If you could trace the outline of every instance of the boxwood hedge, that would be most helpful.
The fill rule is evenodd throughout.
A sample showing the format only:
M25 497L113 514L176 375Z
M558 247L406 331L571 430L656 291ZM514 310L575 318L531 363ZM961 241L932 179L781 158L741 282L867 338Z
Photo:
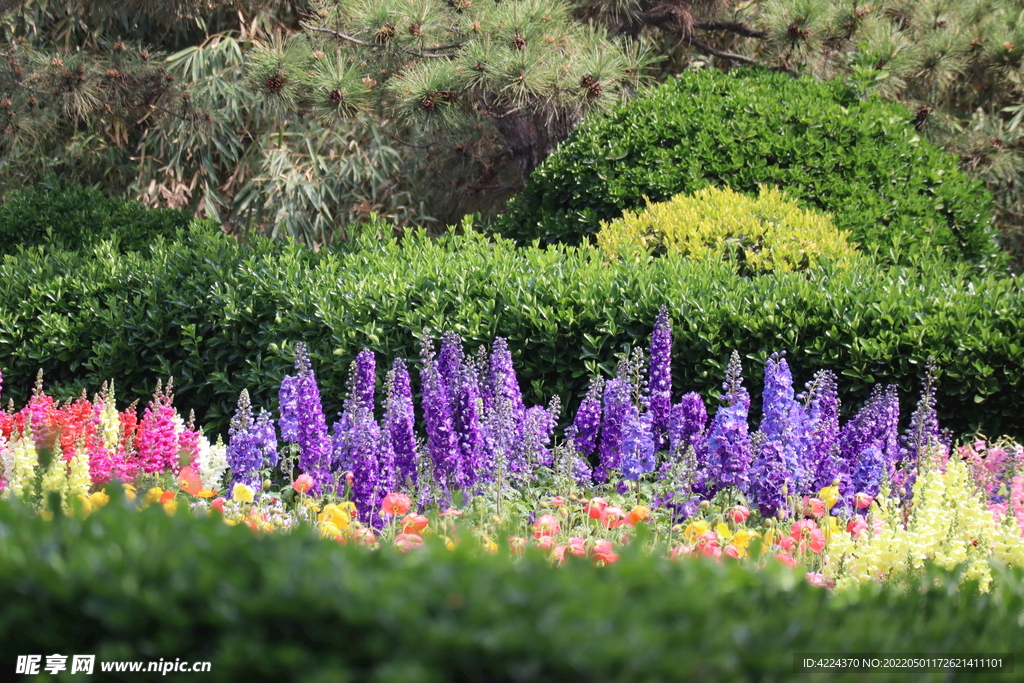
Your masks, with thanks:
M127 251L141 249L158 236L171 237L180 232L192 222L191 215L181 210L153 209L135 201L109 197L94 189L58 184L47 184L12 193L0 205L0 253L9 253L22 246L45 245L60 249L83 249L104 240L115 239L120 250ZM212 222L204 222L203 227L211 233L217 231Z
M938 383L940 418L953 430L1024 435L1024 332L1020 325L1024 303L1022 278L968 277L961 269L934 264L921 270L824 269L741 278L727 265L666 256L641 266L608 264L596 248L524 248L472 234L434 240L419 234L401 243L364 241L345 250L312 251L295 245L258 240L246 245L196 229L178 242L157 241L146 251L119 253L107 242L84 254L34 248L0 260L0 358L5 396L24 401L40 367L55 394L71 398L112 378L124 400L146 397L158 378L174 377L180 408L194 409L207 426L225 430L240 389L248 388L258 403L274 407L280 380L292 365L291 344L308 343L329 415L341 409L349 363L363 346L376 351L381 372L394 356L418 357L418 334L456 330L471 348L507 336L527 400L539 403L558 392L573 412L592 372L612 373L617 355L630 346L647 346L658 307L669 305L675 328L674 367L676 393L696 389L709 398L719 393L729 355L735 349L744 356L746 382L757 400L764 362L773 350L787 350L799 383L823 367L836 371L846 409L866 398L875 382L897 382L910 410L920 387L926 358L933 355L944 372Z
M1002 263L991 228L992 200L980 182L958 170L956 158L919 137L907 107L877 99L859 100L853 90L838 82L822 82L769 71L736 70L727 74L711 69L686 73L605 115L588 119L534 173L496 226L501 233L524 244L538 239L543 243L565 242L575 244L597 232L600 223L645 206L645 198L655 202L710 186L726 186L755 197L759 183L779 187L808 208L833 214L837 228L851 232L853 241L889 262L913 264L928 252L987 266Z
M256 537L245 525L230 527L218 519L165 514L159 506L130 514L117 499L85 520L59 517L50 523L0 502L0 662L11 674L18 655L96 654L95 680L272 681L416 683L532 681L644 682L657 681L861 681L864 672L794 674L794 654L1015 654L1018 668L1024 651L1024 583L1021 571L999 570L993 592L981 595L970 583L958 592L956 577L930 570L904 590L874 586L838 598L808 584L800 574L776 565L759 572L698 558L672 563L637 549L638 541L613 565L599 568L575 557L558 570L534 549L517 559L480 552L468 541L452 552L433 543L406 556L386 547L374 552L317 538L310 530ZM210 661L209 674L101 674L102 661ZM1007 680L1007 673L950 672L915 675L914 681ZM907 671L871 672L871 681L906 681ZM43 673L30 680L90 680L80 675L61 678Z

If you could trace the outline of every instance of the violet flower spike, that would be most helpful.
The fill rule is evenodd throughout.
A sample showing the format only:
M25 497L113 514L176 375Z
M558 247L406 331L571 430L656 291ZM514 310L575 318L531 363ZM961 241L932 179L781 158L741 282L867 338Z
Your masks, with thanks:
M600 470L595 472L595 477L602 477L601 483L605 482L609 471L620 467L624 431L631 419L635 419L634 413L638 412L632 401L632 386L625 380L617 378L606 382L604 392L603 418L600 447Z
M591 379L587 394L578 409L573 425L575 429L575 436L569 440L577 452L584 457L588 457L596 451L602 420L602 397L605 384L603 378L595 377Z
M457 436L455 432L451 401L445 383L440 376L431 345L425 340L422 344L422 356L423 368L421 372L422 404L428 440L428 449L433 460L438 483L447 490L464 488L465 478Z
M417 480L417 462L418 456L416 442L414 408L409 373L404 359L396 358L386 380L386 399L384 423L394 455L397 483L408 486L410 491L415 491Z
M672 331L667 307L662 306L659 310L651 340L649 376L649 407L652 418L652 429L656 450L665 450L669 442L667 434L670 420L672 383L671 361L672 341Z
M723 386L725 393L721 399L727 403L718 409L708 433L708 472L705 487L710 495L722 487L735 486L741 490L745 490L751 459L751 449L747 421L750 403L749 395L742 384L740 356L734 350L727 371L727 379Z

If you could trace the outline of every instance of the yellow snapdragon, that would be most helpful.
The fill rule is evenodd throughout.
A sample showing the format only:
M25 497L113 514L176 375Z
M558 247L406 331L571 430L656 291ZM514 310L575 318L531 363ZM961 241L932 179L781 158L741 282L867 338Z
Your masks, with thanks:
M80 495L87 497L91 486L91 479L88 453L84 449L78 448L71 460L67 480L67 488L65 494L65 500L69 500L74 497Z
M10 491L9 495L16 498L20 498L33 486L38 464L38 457L33 439L29 436L20 438L10 444L12 465L9 475L7 491Z

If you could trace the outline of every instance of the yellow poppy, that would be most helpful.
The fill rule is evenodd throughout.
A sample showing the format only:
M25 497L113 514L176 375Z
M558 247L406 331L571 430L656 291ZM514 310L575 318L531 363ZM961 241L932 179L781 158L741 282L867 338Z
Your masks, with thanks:
M819 493L819 499L825 502L828 509L830 509L838 502L839 496L839 486L829 486L821 489Z
M690 543L694 543L695 539L707 533L710 529L708 522L705 520L698 520L700 521L690 523L685 529L684 534L687 539Z
M760 536L758 532L749 530L745 528L741 528L733 535L732 543L739 548L744 549L748 547L751 539Z
M252 503L254 500L254 490L245 484L238 483L233 486L232 493L233 499L245 503Z
M325 524L329 524L336 528L339 532L348 528L351 522L351 516L347 511L337 504L328 504L318 516L318 521Z

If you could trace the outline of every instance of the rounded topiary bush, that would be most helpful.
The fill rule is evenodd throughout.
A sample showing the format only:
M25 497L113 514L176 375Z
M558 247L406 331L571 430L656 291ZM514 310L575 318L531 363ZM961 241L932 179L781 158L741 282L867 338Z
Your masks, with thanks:
M752 195L762 183L782 188L804 207L833 214L836 227L850 233L852 241L888 262L914 263L925 251L989 266L1002 261L991 227L992 200L981 184L958 169L956 159L923 139L914 128L910 112L902 105L871 98L862 102L853 90L838 82L824 82L761 70L738 70L727 74L711 69L686 73L603 116L589 118L534 173L497 224L497 231L522 243L577 243L597 233L600 223L644 207L647 199L656 202L711 186L727 186Z
M603 223L597 238L598 246L611 257L632 260L663 252L698 258L719 257L733 261L742 275L805 270L826 261L848 264L852 262L856 249L847 240L847 233L838 230L828 215L803 209L778 189L762 186L757 198L738 193L729 188L706 188L690 195L678 195L669 201L651 204L641 212L627 211L622 218Z

